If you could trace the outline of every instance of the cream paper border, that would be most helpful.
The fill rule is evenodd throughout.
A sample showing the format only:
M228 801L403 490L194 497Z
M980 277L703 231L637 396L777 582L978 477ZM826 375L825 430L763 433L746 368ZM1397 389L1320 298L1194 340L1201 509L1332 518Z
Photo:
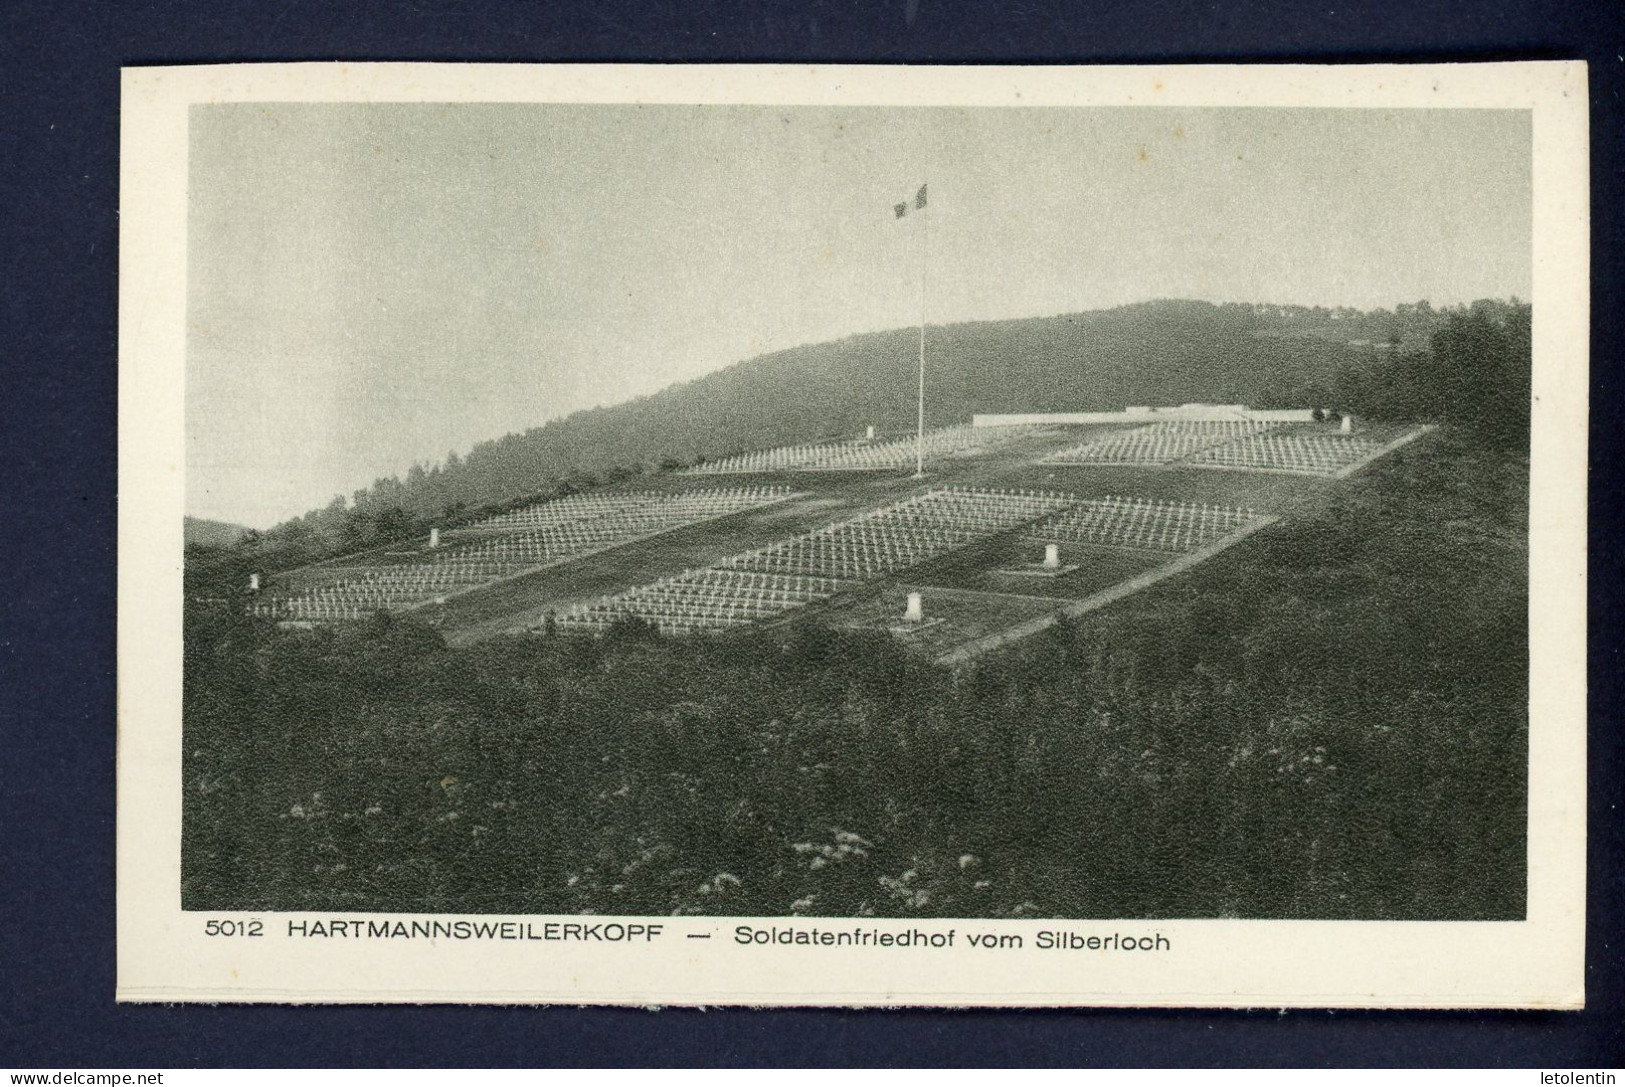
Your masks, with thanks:
M118 663L118 998L125 1001L456 1002L609 1004L1482 1007L1579 1008L1583 1002L1585 871L1585 568L1589 221L1586 69L1581 62L1471 65L1022 68L309 64L127 69L123 72L120 289L120 479ZM1516 923L1201 921L1132 922L795 920L801 928L957 931L954 950L737 947L732 918L660 918L662 937L639 945L506 941L304 939L286 935L288 921L329 915L263 914L267 938L205 938L204 919L250 915L183 913L180 908L181 604L188 106L221 101L645 102L792 104L1107 106L1115 105L1532 109L1534 122L1534 374L1531 533L1531 696L1528 920ZM1138 953L1032 951L1032 934L1046 928L1097 934L1165 934L1171 951ZM992 952L965 947L968 932L1025 933L1029 950Z

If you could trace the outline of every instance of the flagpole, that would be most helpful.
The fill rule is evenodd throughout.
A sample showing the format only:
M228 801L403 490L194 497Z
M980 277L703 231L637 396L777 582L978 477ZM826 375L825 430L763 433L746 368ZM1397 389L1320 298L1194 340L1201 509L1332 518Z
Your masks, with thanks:
M929 248L929 215L922 214L922 238L920 264L920 300L919 353L916 464L915 478L923 478L923 436L925 417L924 395L925 391L925 353L927 281L927 271Z

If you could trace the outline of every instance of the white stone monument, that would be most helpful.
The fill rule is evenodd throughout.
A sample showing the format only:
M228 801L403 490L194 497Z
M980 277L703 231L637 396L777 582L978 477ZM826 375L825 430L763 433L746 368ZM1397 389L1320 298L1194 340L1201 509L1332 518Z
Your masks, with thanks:
M252 592L258 592L261 588L261 575L256 572L250 574L249 579L249 590Z
M1051 543L1045 545L1045 554L1042 566L1047 569L1058 569L1060 565L1058 545Z
M432 549L440 547L440 531L438 527L432 527L429 539L428 547Z
M1352 417L1346 414L1341 417L1340 430L1341 433L1348 434L1352 432Z
M875 428L872 424L867 426L865 440L871 442L875 440Z
M907 606L904 618L904 622L917 623L924 621L922 595L917 592L909 592L907 599Z

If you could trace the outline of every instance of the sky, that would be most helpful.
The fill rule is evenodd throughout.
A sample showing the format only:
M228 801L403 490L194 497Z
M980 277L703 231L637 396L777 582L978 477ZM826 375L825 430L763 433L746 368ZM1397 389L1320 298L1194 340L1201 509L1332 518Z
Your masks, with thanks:
M773 350L919 322L923 257L929 322L1053 315L1161 298L1376 307L1427 299L1437 305L1531 294L1531 130L1525 111L1100 108L949 109L481 104L236 104L193 106L188 170L187 513L263 528L408 468L583 408L624 401ZM929 182L929 211L896 221L891 207Z

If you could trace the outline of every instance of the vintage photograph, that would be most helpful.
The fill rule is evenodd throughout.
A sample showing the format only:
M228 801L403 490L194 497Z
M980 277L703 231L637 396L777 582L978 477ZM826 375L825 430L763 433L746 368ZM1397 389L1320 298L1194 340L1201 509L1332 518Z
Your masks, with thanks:
M791 916L1517 920L1525 916L1532 151L1527 110L1017 109L233 103L192 107L188 180L183 901L185 909Z
M366 999L671 1003L1576 1006L1583 944L1585 239L1583 69L1560 65L1257 69L831 69L309 65L127 74L121 300L120 994L128 999Z

